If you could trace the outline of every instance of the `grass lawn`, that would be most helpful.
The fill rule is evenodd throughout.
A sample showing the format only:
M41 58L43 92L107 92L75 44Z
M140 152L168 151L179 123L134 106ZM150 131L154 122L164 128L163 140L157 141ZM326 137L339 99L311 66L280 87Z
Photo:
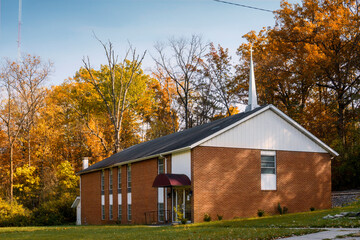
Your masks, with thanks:
M45 227L22 227L0 228L0 239L62 239L66 240L75 239L94 239L98 240L103 239L271 239L294 235L300 235L320 231L316 229L309 229L309 227L360 227L360 219L351 219L347 218L332 220L325 220L321 218L328 214L333 215L345 211L360 211L360 203L345 207L311 212L288 214L280 216L272 216L257 218L238 219L225 221L215 221L207 223L202 223L185 225L161 227L141 226L67 226ZM292 228L305 228L303 229L290 229Z
M218 221L214 222L206 223L205 224L213 226L222 226L226 225L230 227L261 228L266 227L289 228L307 228L340 227L346 227L351 228L356 227L360 227L360 218L351 219L347 218L343 218L328 220L324 220L323 217L329 214L334 215L343 212L348 212L352 211L359 212L360 210L360 201L349 206L341 207L325 210L319 210L311 212L295 213L282 215L268 216L269 217L256 218L238 219L235 221Z
M164 227L132 226L82 226L50 227L32 227L4 228L0 229L0 239L61 239L65 240L76 239L94 239L98 240L103 239L189 239L271 239L284 236L299 235L307 233L318 232L314 229L302 229L270 228L247 228L220 226L198 226L194 227L189 225L188 226Z

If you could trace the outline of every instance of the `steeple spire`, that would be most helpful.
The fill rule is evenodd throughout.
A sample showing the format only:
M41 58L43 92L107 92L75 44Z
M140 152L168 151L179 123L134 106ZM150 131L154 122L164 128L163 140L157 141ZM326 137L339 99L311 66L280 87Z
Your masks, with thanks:
M245 112L250 111L258 107L257 100L257 95L256 90L255 79L253 63L252 52L253 52L252 45L250 45L250 57L251 55L250 62L250 70L249 87L249 91L248 104L245 110Z

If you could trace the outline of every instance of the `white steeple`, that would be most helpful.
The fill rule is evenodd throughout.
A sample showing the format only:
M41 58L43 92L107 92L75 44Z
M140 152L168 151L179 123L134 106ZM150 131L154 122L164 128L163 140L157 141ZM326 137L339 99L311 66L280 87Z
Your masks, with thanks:
M252 55L253 49L252 51L252 46L250 46L250 57L251 55L250 62L250 70L249 87L249 91L248 104L246 107L245 112L250 111L258 107L257 101L257 97L255 81L254 71Z

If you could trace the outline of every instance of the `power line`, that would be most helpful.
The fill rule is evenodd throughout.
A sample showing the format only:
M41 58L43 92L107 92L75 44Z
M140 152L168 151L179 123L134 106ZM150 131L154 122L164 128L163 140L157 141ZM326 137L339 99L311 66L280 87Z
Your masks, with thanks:
M246 5L235 3L225 1L221 0L212 0L214 1L227 4L232 5L243 7L252 9L257 10L268 12L274 13L273 12L273 11L266 9L254 7Z

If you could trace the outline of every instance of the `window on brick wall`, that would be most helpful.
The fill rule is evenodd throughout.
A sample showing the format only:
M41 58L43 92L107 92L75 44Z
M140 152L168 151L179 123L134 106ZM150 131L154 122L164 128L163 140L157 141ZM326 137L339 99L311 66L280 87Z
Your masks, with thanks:
M113 173L112 175L113 171L112 173L112 168L110 168L109 171L109 194L112 194L113 192Z
M161 222L165 221L164 220L164 203L158 203L158 220Z
M113 206L111 203L109 206L109 219L112 220L113 218Z
M261 190L276 190L276 155L275 151L261 151Z
M119 166L118 169L118 177L117 175L118 183L118 193L121 193L121 166Z
M127 165L127 192L130 193L131 193L131 165Z
M103 220L105 220L105 205L101 205L102 221Z
M131 204L128 204L128 210L127 208L128 212L127 217L128 221L131 221L132 219L132 213L131 208Z
M105 181L104 170L102 170L101 173L101 194L104 195L104 185Z
M161 174L165 172L164 169L164 159L158 159L158 174Z
M121 221L122 217L122 206L120 203L118 206L118 220Z

